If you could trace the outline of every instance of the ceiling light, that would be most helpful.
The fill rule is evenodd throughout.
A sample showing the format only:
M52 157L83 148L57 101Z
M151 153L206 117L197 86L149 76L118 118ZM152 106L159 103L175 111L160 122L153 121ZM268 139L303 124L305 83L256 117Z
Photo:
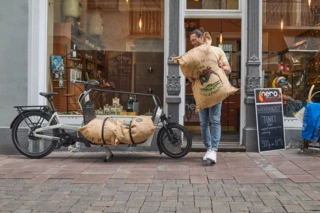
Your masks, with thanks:
M222 46L223 40L222 27L222 18L221 20L220 32L220 36L219 40L220 44L218 45Z
M141 0L140 1L140 15L139 24L138 23L139 26L140 31L142 28L142 19L141 6Z

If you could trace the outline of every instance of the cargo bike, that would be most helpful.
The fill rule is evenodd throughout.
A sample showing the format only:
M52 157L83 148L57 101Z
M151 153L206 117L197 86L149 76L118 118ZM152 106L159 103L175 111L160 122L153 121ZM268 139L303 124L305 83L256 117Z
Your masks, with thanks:
M72 83L84 85L84 89L78 98L78 103L83 115L83 122L81 126L68 125L61 123L59 116L53 103L53 96L59 94L54 92L48 93L41 92L40 95L46 98L49 106L45 105L29 106L13 106L17 109L18 114L12 122L10 126L12 130L12 140L14 145L19 152L29 158L42 158L50 154L53 150L73 145L77 142L83 143L87 147L99 146L104 148L106 155L104 161L108 161L113 155L109 145L96 145L84 137L79 130L80 127L85 125L97 117L94 99L97 93L101 92L106 93L112 93L142 96L149 96L154 102L155 106L151 118L154 125L160 128L157 135L157 144L160 154L163 153L172 158L181 158L188 154L192 146L192 139L190 134L184 126L170 121L171 116L166 116L162 109L159 97L152 94L135 93L102 89L92 88L92 86L99 85L99 82L94 80L88 81L73 80ZM155 132L142 143L129 145L125 146L150 146ZM125 145L120 143L118 146Z

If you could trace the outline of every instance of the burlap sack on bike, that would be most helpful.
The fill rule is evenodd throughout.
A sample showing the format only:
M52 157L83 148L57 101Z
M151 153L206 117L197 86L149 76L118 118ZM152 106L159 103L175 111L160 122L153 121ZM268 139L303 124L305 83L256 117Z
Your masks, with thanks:
M102 145L104 144L111 145L115 145L119 144L119 141L116 135L119 130L118 124L116 120L112 118L95 118L86 125L80 128L79 130L87 140L88 140L94 144Z
M190 77L196 79L192 86L193 94L195 99L196 105L196 112L204 108L207 108L213 106L227 98L230 94L234 93L239 90L232 86L229 81L227 76L223 70L224 69L219 68L217 61L219 60L211 47L212 40L208 32L205 32L204 37L204 44L201 45L192 49L185 54L181 56L172 58L173 61L179 63L182 72L186 77Z
M148 139L148 137L152 135L155 131L156 130L156 126L154 125L152 120L151 117L145 116L139 116L132 119L134 120L128 121L122 121L118 120L118 128L120 128L120 131L117 131L116 135L118 140L122 143L129 144L134 144L141 143Z

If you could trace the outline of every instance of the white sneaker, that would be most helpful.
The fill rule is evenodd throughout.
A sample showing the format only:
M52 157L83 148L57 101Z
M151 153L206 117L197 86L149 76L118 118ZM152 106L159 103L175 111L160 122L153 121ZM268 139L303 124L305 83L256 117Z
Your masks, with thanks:
M209 153L211 152L211 150L207 150L207 151L203 158L203 161L206 161Z
M207 160L211 162L213 164L215 164L217 161L216 152L215 151L211 151L207 156Z

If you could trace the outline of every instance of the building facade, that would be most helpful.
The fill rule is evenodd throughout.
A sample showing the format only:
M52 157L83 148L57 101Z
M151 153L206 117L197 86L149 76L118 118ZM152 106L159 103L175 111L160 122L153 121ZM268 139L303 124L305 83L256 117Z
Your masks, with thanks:
M233 71L229 78L231 85L240 88L240 92L224 100L222 111L222 138L226 141L234 140L245 147L247 151L258 151L254 88L282 87L285 83L289 88L282 91L291 99L284 102L284 124L287 147L298 147L301 140L301 122L293 116L304 106L306 94L310 85L318 83L319 59L319 22L318 18L320 1L294 0L222 0L216 1L198 0L116 0L112 1L90 0L14 0L5 3L0 10L5 18L1 20L4 32L1 44L2 63L1 94L1 148L1 154L16 152L11 140L10 123L16 115L14 105L27 105L46 104L45 100L37 94L43 91L51 91L60 93L54 101L65 122L71 124L81 124L82 118L74 101L77 94L83 89L71 84L69 80L76 79L86 80L97 79L103 88L114 90L157 94L161 100L167 113L173 116L173 120L186 126L194 136L199 134L199 120L194 111L194 101L189 83L179 69L179 65L171 61L172 57L183 54L191 48L188 35L194 29L201 27L211 35L214 45L223 48ZM105 114L111 112L112 100L115 96L101 96L96 101L98 114ZM138 114L148 114L152 108L149 101L138 97L140 105ZM60 55L64 64L64 71L54 68L53 60ZM119 97L124 112L129 97ZM128 115L127 111L118 116Z

